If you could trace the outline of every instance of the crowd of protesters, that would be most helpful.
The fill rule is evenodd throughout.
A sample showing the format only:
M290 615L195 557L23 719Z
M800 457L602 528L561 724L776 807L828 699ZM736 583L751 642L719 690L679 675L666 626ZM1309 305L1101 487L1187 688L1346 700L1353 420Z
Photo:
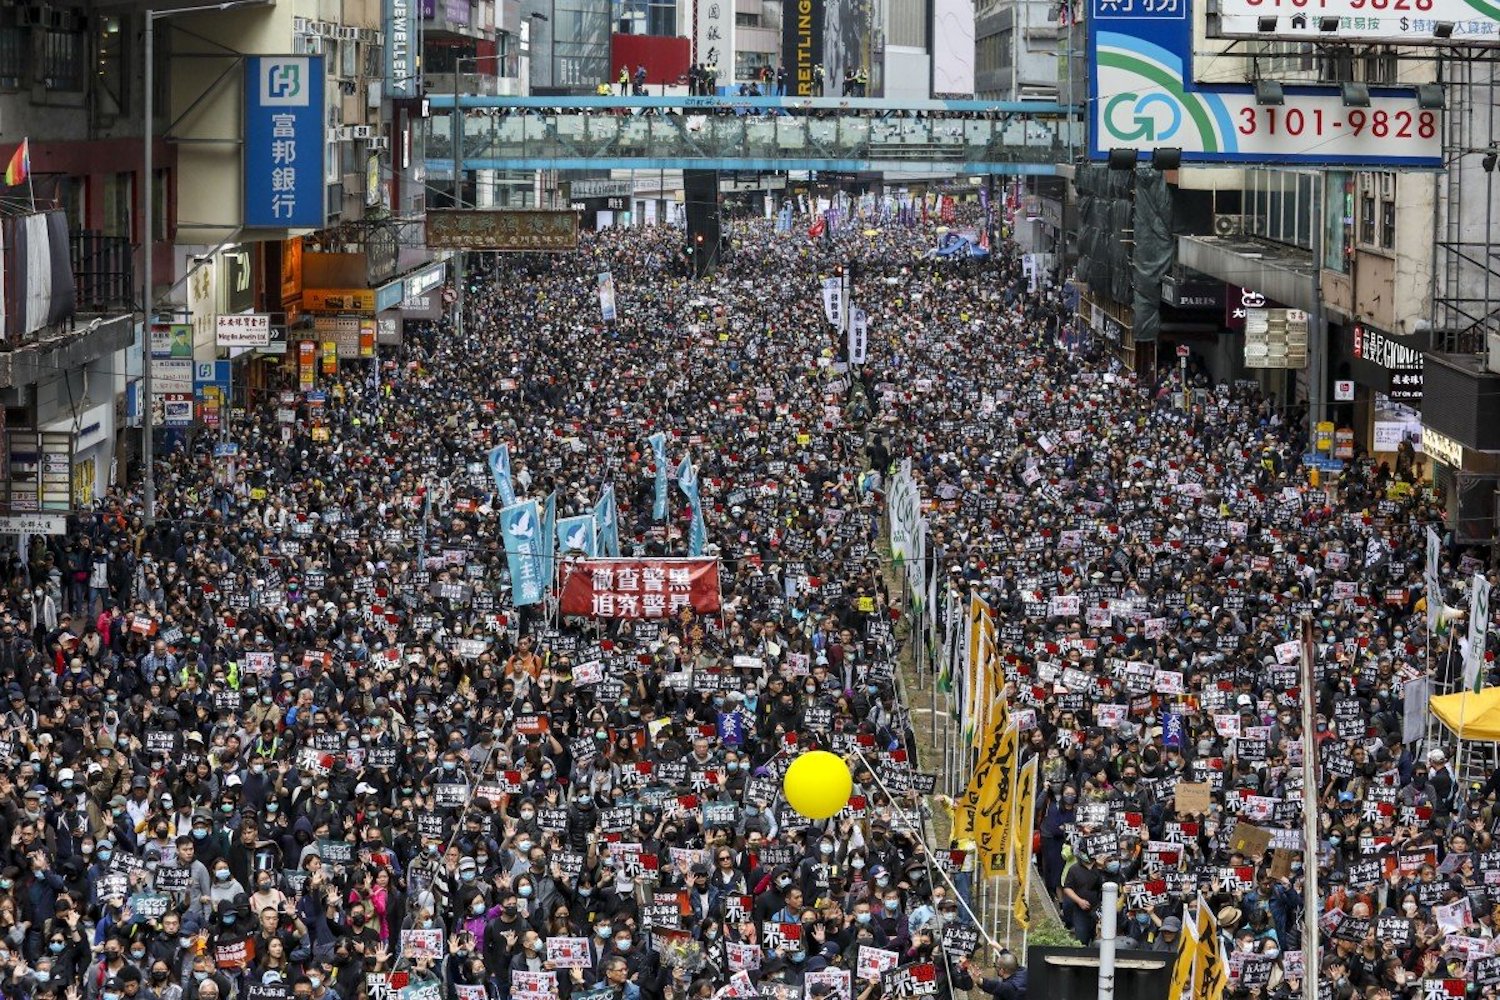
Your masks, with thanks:
M930 967L937 992L1024 998L1027 973L1010 954L943 946L971 921L963 868L933 835L898 669L912 607L881 567L881 499L890 468L908 459L929 503L932 567L955 606L977 592L996 609L1012 708L1041 767L1037 822L1042 880L1075 935L1092 942L1104 881L1123 884L1122 930L1143 947L1171 950L1200 891L1219 916L1240 993L1283 997L1298 986L1303 864L1318 863L1326 886L1321 974L1336 1000L1417 997L1424 978L1465 974L1500 947L1489 902L1493 787L1466 790L1441 748L1403 743L1404 681L1450 661L1447 639L1425 649L1421 532L1438 517L1423 489L1363 460L1314 488L1301 464L1302 428L1252 385L1193 378L1185 402L1175 374L1130 373L1076 332L1057 286L1031 284L1009 249L983 261L922 261L936 235L926 226L832 226L820 240L746 223L715 278L688 278L681 231L649 228L587 235L574 254L504 256L469 278L467 323L407 324L404 346L319 379L320 400L300 392L294 363L229 428L238 455L185 446L160 459L155 524L123 489L1 569L0 985L5 1000L502 1000L527 997L882 996L881 968ZM513 608L486 452L507 442L518 496L556 496L558 516L591 512L604 482L615 485L625 555L683 555L689 531L685 500L654 522L650 434L697 463L711 546L721 561L723 613L633 623L560 618L554 603ZM1278 652L1307 612L1317 620L1320 842L1304 852L1299 830L1297 676ZM812 824L785 806L777 780L789 756L819 745L851 760L856 796L835 820ZM851 263L871 331L868 363L849 371L820 295L819 278ZM1176 811L1177 783L1208 784L1207 813ZM613 273L619 316L602 322L595 275ZM1242 822L1271 833L1248 846L1231 840ZM1053 615L1055 596L1082 597L1078 616ZM597 663L603 678L575 680L575 667Z

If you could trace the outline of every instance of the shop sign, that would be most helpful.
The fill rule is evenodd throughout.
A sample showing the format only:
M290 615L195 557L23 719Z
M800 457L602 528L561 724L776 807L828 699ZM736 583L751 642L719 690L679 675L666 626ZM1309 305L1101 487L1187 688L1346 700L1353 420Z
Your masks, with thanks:
M1422 450L1426 455L1454 469L1463 469L1464 446L1459 442L1424 425L1422 431Z

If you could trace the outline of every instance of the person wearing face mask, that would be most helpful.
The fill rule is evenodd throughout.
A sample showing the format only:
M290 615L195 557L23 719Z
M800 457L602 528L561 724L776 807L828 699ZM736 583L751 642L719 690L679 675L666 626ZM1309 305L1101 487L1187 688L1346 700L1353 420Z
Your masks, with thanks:
M247 895L244 885L234 877L228 859L222 858L214 862L212 873L212 885L210 891L210 904L222 915L224 904L231 904L236 898Z
M181 905L194 912L202 919L207 918L212 901L213 878L208 868L197 856L197 843L191 835L182 835L176 839L176 855L172 867L186 870L185 874L174 876L177 880L185 882L183 888L171 890L169 894Z
M479 950L483 953L487 968L494 970L508 969L513 958L520 952L523 938L529 927L526 917L522 914L519 897L511 890L501 890L498 910L487 919L483 926L481 935L475 935Z
M1057 898L1060 890L1064 869L1063 849L1068 831L1076 821L1077 793L1075 788L1070 785L1062 789L1061 795L1051 801L1045 810L1039 831L1042 848L1041 871L1044 885L1051 896Z
M1062 915L1072 931L1085 948L1091 945L1097 924L1097 912L1102 896L1102 887L1107 875L1087 854L1080 854L1068 872L1065 884L1062 888Z
M84 984L87 995L91 998L101 998L112 995L112 1000L118 1000L123 990L122 976L127 966L125 941L119 936L112 935L105 940L102 955L86 977Z

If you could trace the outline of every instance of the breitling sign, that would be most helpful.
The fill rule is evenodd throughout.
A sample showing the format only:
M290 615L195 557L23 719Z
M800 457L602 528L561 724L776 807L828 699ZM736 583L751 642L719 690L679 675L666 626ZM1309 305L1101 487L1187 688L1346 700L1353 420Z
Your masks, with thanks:
M574 250L577 246L578 216L573 210L428 210L426 217L426 243L430 249L450 249L535 252Z

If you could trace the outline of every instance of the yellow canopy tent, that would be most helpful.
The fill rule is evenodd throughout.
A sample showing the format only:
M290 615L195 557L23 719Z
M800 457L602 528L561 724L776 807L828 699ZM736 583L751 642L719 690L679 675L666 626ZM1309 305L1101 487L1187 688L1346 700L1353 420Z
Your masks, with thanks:
M1431 711L1443 724L1461 740L1486 741L1500 742L1500 687L1489 687L1477 692L1459 692L1447 695L1433 696L1430 700Z

